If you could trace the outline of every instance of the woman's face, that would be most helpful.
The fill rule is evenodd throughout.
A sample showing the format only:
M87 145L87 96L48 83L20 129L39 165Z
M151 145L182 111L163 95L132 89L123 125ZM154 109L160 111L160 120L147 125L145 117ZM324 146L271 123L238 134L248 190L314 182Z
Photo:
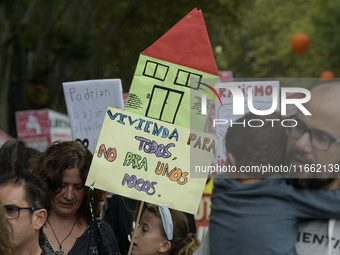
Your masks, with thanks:
M74 167L76 168L66 169L64 172L62 180L62 188L59 192L54 195L53 200L51 206L52 212L60 216L65 217L71 217L75 216L83 200L85 193L85 189L84 184L81 178L80 171L79 167Z
M138 228L137 228L133 245L131 255L150 255L159 254L160 249L161 249L165 242L169 242L161 233L161 223L162 225L161 219L154 215L153 213L146 211L142 216Z

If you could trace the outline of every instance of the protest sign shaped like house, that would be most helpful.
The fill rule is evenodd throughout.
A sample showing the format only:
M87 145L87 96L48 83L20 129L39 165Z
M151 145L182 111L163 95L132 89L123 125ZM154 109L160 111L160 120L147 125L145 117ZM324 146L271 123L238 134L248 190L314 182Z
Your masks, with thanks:
M196 213L206 181L207 173L200 174L200 178L192 177L197 166L210 165L217 145L217 137L213 135L131 113L114 108L108 107L92 162L89 174L85 184L89 186L94 183L94 187L124 196L143 201L161 205L194 214Z
M92 185L96 188L145 202L161 205L189 213L195 214L199 205L208 172L195 175L196 166L210 166L217 146L217 137L203 132L207 116L201 114L201 95L206 92L207 88L214 87L218 79L218 72L205 25L202 13L195 8L157 41L144 51L140 55L124 111L111 107L107 109L87 180L86 186Z
M73 140L83 143L92 153L94 153L104 118L107 106L111 106L120 109L124 109L121 79L103 79L101 80L90 80L70 82L64 82L63 85L64 94L71 126Z
M25 142L28 147L34 148L40 151L44 151L49 145L55 141L68 141L72 140L70 125L68 116L64 114L48 109L39 110L21 111L15 113L18 139Z
M203 131L207 116L201 114L201 96L205 91L209 90L209 86L213 87L217 82L218 76L218 72L202 13L195 8L159 39L147 49L141 53L135 72L125 109L127 111L166 122ZM207 105L208 111L211 100L209 100Z

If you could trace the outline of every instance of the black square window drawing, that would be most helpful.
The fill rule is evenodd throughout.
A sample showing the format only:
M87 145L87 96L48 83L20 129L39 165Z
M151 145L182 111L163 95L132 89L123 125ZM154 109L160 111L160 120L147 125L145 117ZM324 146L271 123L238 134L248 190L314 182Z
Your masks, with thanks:
M185 86L190 88L198 90L199 89L199 85L201 81L202 77L202 75L186 71L179 69L177 73L176 78L174 82L175 85Z
M148 60L147 59L143 73L143 75L149 77L159 80L164 81L168 72L169 68L170 67L159 63Z

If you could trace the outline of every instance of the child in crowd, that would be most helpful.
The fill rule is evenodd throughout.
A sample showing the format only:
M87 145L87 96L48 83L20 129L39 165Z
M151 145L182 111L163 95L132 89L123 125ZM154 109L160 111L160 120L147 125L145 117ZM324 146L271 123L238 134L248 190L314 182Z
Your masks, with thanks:
M297 254L294 246L298 236L298 220L312 218L334 218L340 216L340 190L305 189L292 186L287 184L285 179L278 175L271 176L252 172L242 173L241 170L258 167L263 170L263 166L276 166L277 172L282 173L284 159L286 142L285 128L281 124L281 117L277 113L265 116L258 116L250 113L237 120L237 123L245 123L245 125L237 124L229 128L226 137L226 142L228 162L238 170L230 176L219 175L214 178L214 187L211 199L212 203L211 209L209 230L210 250L211 255L229 254L233 255L266 254L270 255L287 254ZM266 121L269 119L276 119L280 121ZM259 127L253 126L259 126L262 120L263 126Z
M131 240L131 231L134 229L137 216L141 201L140 201L114 194L111 198L107 198L105 205L106 207L103 220L109 223L115 233L119 248L122 255L127 255L129 248ZM188 220L189 232L194 234L196 231L195 219L193 214L184 213ZM144 203L143 212L148 207L149 203Z
M188 221L186 216L181 212L161 206L156 206L152 205L146 209L142 216L138 227L137 228L131 254L134 255L142 255L140 254L155 255L159 254L168 255L191 255L199 247L199 242L195 234L189 233Z

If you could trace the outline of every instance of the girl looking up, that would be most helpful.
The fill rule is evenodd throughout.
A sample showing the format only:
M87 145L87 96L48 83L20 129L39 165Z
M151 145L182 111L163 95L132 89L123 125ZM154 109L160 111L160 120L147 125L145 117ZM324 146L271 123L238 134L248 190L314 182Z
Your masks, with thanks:
M165 255L192 255L199 245L199 242L195 234L189 233L187 217L181 212L161 206L149 206L143 214L136 232L131 255L156 255L160 254Z

